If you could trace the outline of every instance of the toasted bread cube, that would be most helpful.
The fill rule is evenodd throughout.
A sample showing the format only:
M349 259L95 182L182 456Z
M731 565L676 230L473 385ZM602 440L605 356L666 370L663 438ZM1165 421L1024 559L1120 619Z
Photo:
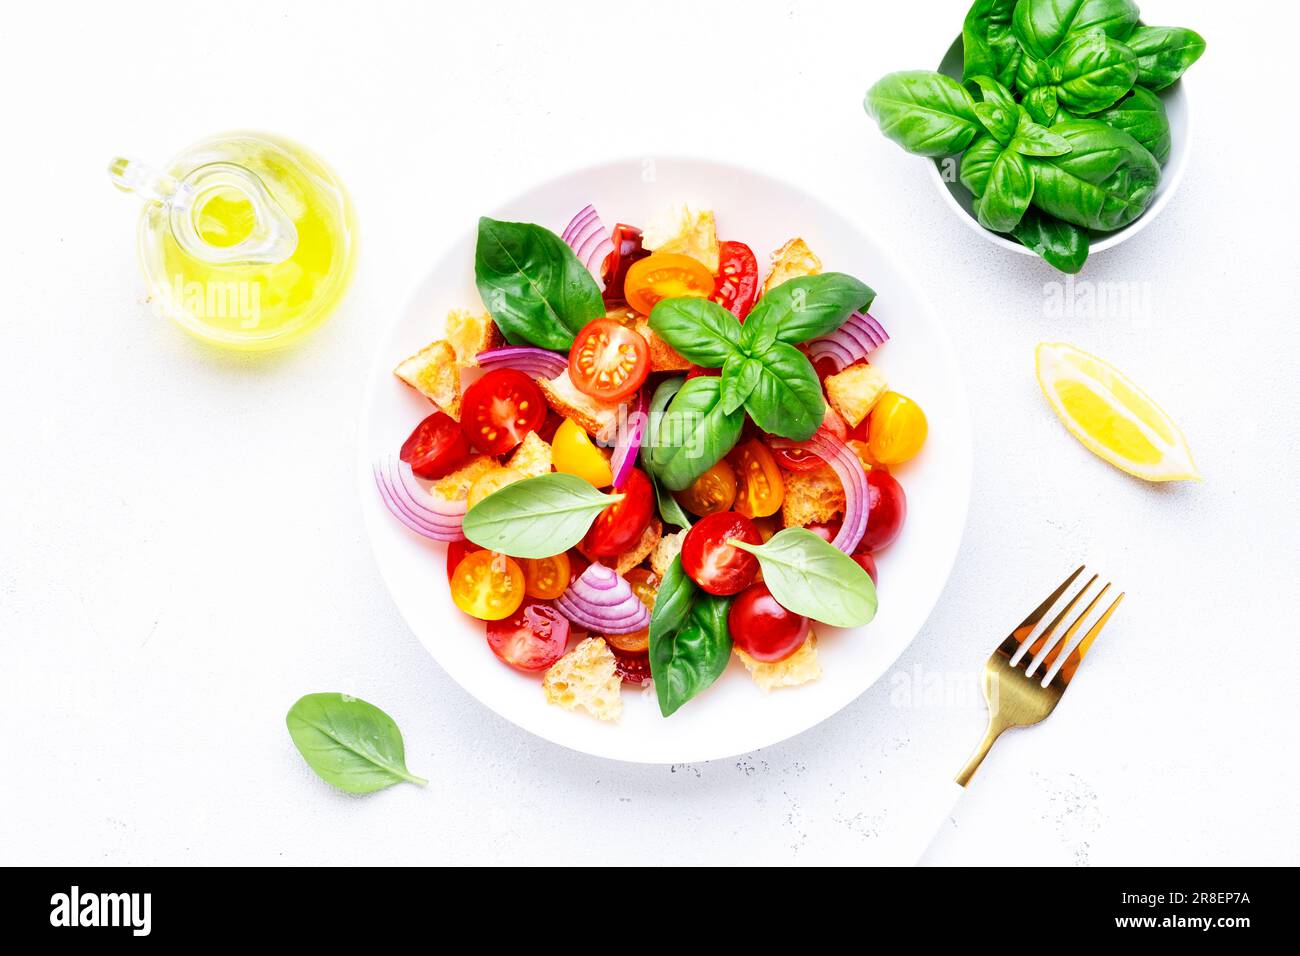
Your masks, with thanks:
M612 437L616 429L619 409L617 404L602 402L578 390L573 384L567 370L553 380L538 379L538 384L551 408L564 417L572 419L591 435L600 438Z
M822 270L822 263L802 238L796 237L790 240L772 255L772 266L764 282L762 291L764 295L775 287L792 278L819 274Z
M458 470L436 481L432 487L433 492L448 501L466 501L470 489L477 480L485 474L499 467L494 459L488 456L476 456Z
M488 470L476 480L470 488L467 495L467 505L471 508L483 500L505 487L516 482L524 480L527 476L513 468L502 466L497 466Z
M477 367L477 353L497 347L503 343L503 339L495 323L487 313L475 313L459 310L451 310L447 315L445 334L455 353L457 363L462 367Z
M822 672L817 659L815 634L810 630L807 639L792 655L779 662L767 663L758 661L738 648L733 649L757 685L766 693L776 688L797 686L820 678Z
M690 369L692 365L649 327L648 319L640 316L633 327L649 344L650 372L682 371Z
M645 561L661 542L663 525L657 518L653 518L643 533L636 546L618 557L615 567L616 572L622 576Z
M823 465L804 472L793 471L784 473L785 495L782 505L782 519L786 527L804 526L808 524L826 522L844 510L846 502L842 483L834 471L827 465Z
M445 340L437 340L399 364L393 372L397 377L429 399L442 411L459 422L461 400L460 375L455 352L451 344Z
M650 555L650 565L655 574L662 579L666 574L673 561L681 551L687 531L684 529L671 534L663 535Z
M712 273L717 273L719 266L719 244L717 239L715 218L711 210L698 208L683 203L669 208L653 218L643 231L642 246L650 251L683 254L701 262Z
M552 450L550 445L538 436L537 432L529 432L507 462L507 467L520 472L526 477L535 477L548 473L552 470Z
M873 366L863 364L851 366L836 374L826 378L824 384L829 402L851 427L856 427L868 414L887 389L888 384L883 374Z
M603 638L588 637L558 660L546 673L543 679L543 688L547 702L571 710L581 707L602 721L618 720L622 711L621 689L622 681L616 671L615 657Z

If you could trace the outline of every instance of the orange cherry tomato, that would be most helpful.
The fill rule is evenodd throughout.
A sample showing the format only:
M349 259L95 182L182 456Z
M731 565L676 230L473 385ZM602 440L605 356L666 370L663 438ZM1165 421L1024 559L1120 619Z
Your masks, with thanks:
M721 459L700 476L685 490L675 493L675 497L686 510L697 516L702 517L728 510L736 499L737 491L737 482L736 475L731 465L725 459Z
M644 381L649 371L650 362L648 341L638 333L610 318L592 320L577 334L569 356L569 374L575 388L603 402L618 402L634 393Z
M539 559L522 559L525 584L525 593L527 597L536 599L549 600L560 597L570 584L570 563L567 553L561 553L556 555Z
M648 315L660 299L688 296L706 298L714 293L714 277L706 266L688 256L672 253L655 253L634 263L628 270L624 284L624 296L628 304L641 313Z
M871 412L868 433L868 447L871 459L884 465L894 465L910 460L919 452L927 436L928 426L924 413L914 401L898 393L886 392L879 400Z
M623 577L630 585L633 592L649 610L653 611L660 579L650 570L643 568L634 568ZM629 634L606 635L605 640L614 650L627 654L644 654L648 648L648 627L639 631Z
M487 550L480 550L466 555L458 564L452 576L451 592L454 603L464 612L482 620L499 620L510 616L520 607L525 595L524 574L518 563L506 556Z
M757 439L751 439L741 444L731 455L738 485L733 508L738 512L750 518L760 518L772 515L778 511L783 503L785 492L784 481L775 457L770 450Z

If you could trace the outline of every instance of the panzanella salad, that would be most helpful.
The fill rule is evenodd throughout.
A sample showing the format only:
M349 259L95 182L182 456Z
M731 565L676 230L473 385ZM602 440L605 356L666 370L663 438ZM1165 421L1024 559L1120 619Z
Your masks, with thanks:
M621 683L652 684L665 717L713 684L735 654L763 690L802 684L819 677L814 623L851 629L871 622L877 608L874 553L897 538L906 512L905 494L889 469L916 456L926 438L926 417L915 402L889 389L879 368L866 360L889 336L867 312L875 293L851 275L822 271L820 258L798 237L777 250L764 279L752 250L741 241L718 241L714 213L682 205L642 230L622 223L609 232L589 205L558 235L540 225L480 219L475 260L476 283L487 314L453 311L442 337L396 366L396 376L435 405L394 456L375 464L378 488L389 510L414 533L447 543L447 578L455 606L485 623L487 645L505 665L540 674L547 701L611 720L621 715Z

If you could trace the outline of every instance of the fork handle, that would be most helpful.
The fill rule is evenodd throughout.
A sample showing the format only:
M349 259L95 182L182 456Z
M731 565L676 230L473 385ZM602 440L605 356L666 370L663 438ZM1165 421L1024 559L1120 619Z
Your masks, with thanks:
M998 738L1005 729L1005 726L996 726L991 719L985 736L970 759L955 778L955 782L963 788L967 785Z

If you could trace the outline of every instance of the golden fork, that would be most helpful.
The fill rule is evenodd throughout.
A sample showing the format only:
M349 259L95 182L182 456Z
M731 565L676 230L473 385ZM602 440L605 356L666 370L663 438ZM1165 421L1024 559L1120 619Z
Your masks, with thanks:
M1056 707L1076 673L1083 658L1124 597L1123 592L1111 603L1067 656L1045 687L1042 680L1111 587L1109 581L1058 639L1055 635L1060 625L1097 580L1095 573L1070 600L1032 643L1027 640L1036 627L1085 569L1081 565L1005 639L988 659L983 673L982 688L989 710L989 721L986 735L969 761L956 778L957 785L966 786L999 736L1008 728L1030 726L1044 720Z

